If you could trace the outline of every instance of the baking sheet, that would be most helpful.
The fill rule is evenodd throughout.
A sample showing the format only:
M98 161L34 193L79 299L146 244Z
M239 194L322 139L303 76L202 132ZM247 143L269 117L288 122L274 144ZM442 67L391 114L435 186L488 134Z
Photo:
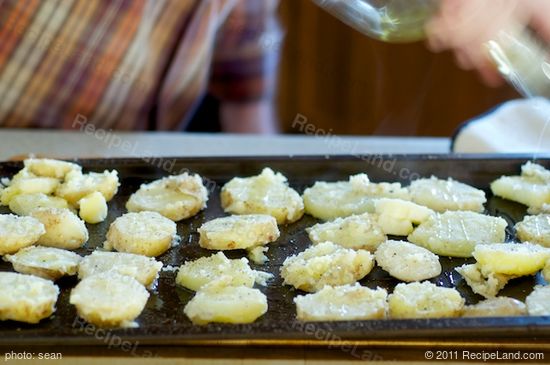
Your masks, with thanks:
M280 227L281 237L271 245L268 254L270 261L262 266L252 264L252 268L272 272L276 276L267 287L257 287L267 295L269 311L254 323L243 325L210 324L205 326L194 326L183 313L183 307L193 295L191 291L175 286L175 272L163 271L143 313L138 318L139 328L100 330L78 318L74 307L68 303L70 290L77 282L76 278L64 278L57 282L62 290L54 316L35 325L25 324L10 321L0 322L0 345L30 344L41 345L57 344L70 345L105 345L105 335L141 344L237 344L280 345L329 343L340 340L361 343L383 340L392 341L427 341L493 339L550 339L550 317L468 318L401 320L385 320L303 323L295 320L294 296L303 293L283 284L278 273L284 259L290 255L302 251L310 245L304 229L319 221L307 215L297 223ZM384 156L259 157L197 158L118 159L77 161L88 171L118 170L121 180L119 192L109 204L109 215L106 221L97 225L89 225L90 239L86 246L77 252L84 255L101 246L110 223L125 212L124 205L131 193L138 189L140 184L168 175L188 171L198 173L205 177L211 190L208 208L193 218L178 223L178 232L182 238L182 244L157 258L166 265L179 266L186 260L193 260L213 253L198 246L197 228L206 221L224 215L219 203L219 190L224 183L236 176L249 176L258 174L264 167L270 167L288 177L291 186L300 192L317 181L347 180L350 175L363 172L368 174L372 181L399 181L408 186L411 179L433 175L443 178L451 177L487 191L489 199L486 205L488 214L502 216L508 221L507 240L514 240L513 225L526 214L526 208L522 205L491 196L488 187L490 182L502 175L518 175L521 165L533 157L525 156L492 157L488 156ZM453 268L474 260L441 258L443 273L430 281L439 285L456 287L469 304L478 302L481 297L473 293ZM512 280L500 294L523 300L536 284L543 284L544 280L539 275ZM398 281L376 267L360 284L373 288L379 286L391 291ZM0 176L11 176L21 168L21 162L0 162ZM244 251L225 252L230 259L245 256ZM0 262L0 271L11 271L11 264ZM550 168L550 159L546 157L536 161ZM9 209L2 207L0 212L7 213Z

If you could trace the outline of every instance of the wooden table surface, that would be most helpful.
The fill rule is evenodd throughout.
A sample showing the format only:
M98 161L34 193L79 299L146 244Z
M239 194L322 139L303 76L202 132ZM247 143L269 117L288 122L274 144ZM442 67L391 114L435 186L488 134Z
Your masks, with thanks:
M442 138L417 138L341 137L289 136L266 137L196 134L154 133L135 133L115 134L107 132L103 134L45 131L0 130L0 160L31 154L62 158L81 157L188 156L297 155L408 153L448 153L450 140ZM476 353L497 351L502 345L496 344L467 349L456 343L420 343L413 347L392 346L388 343L375 346L358 347L342 344L317 346L273 347L267 348L248 346L222 347L218 346L166 346L148 347L135 344L133 351L119 348L95 347L19 347L14 344L10 347L0 347L0 352L8 364L15 357L35 357L27 363L70 364L234 364L344 364L367 360L407 364L437 362L437 360L426 361L426 351L431 351L434 355L439 351L450 360L462 360L468 350ZM509 339L507 351L544 351L545 358L550 361L550 345L541 343L530 343L518 344ZM58 360L40 360L47 355L63 358Z

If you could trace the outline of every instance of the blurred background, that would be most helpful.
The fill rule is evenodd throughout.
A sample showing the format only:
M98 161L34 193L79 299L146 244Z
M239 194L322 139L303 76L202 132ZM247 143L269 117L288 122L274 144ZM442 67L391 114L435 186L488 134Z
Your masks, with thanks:
M266 39L266 46L280 47L281 57L277 102L279 119L283 133L300 133L291 126L297 114L302 114L318 127L336 134L424 136L450 136L463 121L488 111L500 103L520 96L508 85L495 89L489 88L480 81L476 73L463 71L456 66L451 53L435 54L427 50L424 43L404 44L388 44L368 38L350 28L316 6L309 0L281 0L279 12L285 34L284 43L278 44ZM208 97L189 130L218 130L216 123L216 102Z

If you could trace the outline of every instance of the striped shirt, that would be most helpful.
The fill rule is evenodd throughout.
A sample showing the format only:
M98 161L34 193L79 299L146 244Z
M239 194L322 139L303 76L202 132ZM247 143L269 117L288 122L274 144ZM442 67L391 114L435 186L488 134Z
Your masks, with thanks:
M203 95L208 91L223 102L250 102L271 96L281 34L275 15L277 0L0 0L0 127L74 128L74 118L83 116L99 128L126 130L177 130L183 128Z

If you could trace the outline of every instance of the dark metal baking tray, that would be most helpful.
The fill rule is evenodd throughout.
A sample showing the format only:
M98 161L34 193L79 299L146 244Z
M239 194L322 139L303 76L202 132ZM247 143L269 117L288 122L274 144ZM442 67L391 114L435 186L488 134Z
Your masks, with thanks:
M106 345L106 336L120 340L134 341L143 345L202 344L312 345L340 341L362 344L422 343L438 341L450 341L454 343L489 341L516 341L550 343L550 317L471 318L321 322L303 325L295 320L295 308L292 300L299 292L282 284L278 269L286 257L303 250L311 244L303 229L316 223L316 219L306 215L298 222L281 228L281 237L270 246L268 254L270 260L266 265L253 267L276 274L268 287L259 287L268 297L269 311L253 324L241 325L212 324L204 326L193 325L183 313L183 307L194 293L174 285L175 272L163 271L144 311L138 319L139 328L101 331L79 320L73 307L68 302L70 290L77 283L76 278L63 278L57 283L62 289L54 316L35 325L8 321L0 322L0 345L48 345L52 344L75 345ZM486 207L489 214L503 216L509 223L506 240L514 240L513 224L527 214L524 206L492 196L488 189L490 182L502 175L518 174L521 165L534 156L509 156L386 155L376 156L256 157L124 159L78 160L87 171L118 170L121 180L119 192L109 205L109 216L104 223L89 226L90 240L78 253L86 255L101 246L110 223L125 212L124 205L130 195L143 183L171 174L187 171L196 172L208 179L211 191L207 209L191 219L178 223L178 231L182 238L182 244L159 257L165 265L179 266L186 260L191 260L213 253L199 247L196 230L204 222L223 215L219 199L219 190L224 183L236 176L249 176L257 174L265 167L270 167L288 177L291 186L301 192L316 181L333 181L347 179L349 175L364 172L374 181L398 181L407 185L412 178L435 176L444 178L451 177L487 191L489 198ZM469 288L453 268L471 260L442 258L443 274L431 281L439 285L456 287L469 304L481 300ZM535 284L545 283L539 276L514 279L500 294L524 300ZM378 267L360 282L369 287L384 287L390 292L398 282ZM10 176L21 168L20 162L2 162L0 166L0 176ZM537 158L538 163L550 168L550 158ZM232 258L245 256L241 250L227 253ZM1 262L0 271L12 271L10 264ZM4 206L0 212L9 212Z

